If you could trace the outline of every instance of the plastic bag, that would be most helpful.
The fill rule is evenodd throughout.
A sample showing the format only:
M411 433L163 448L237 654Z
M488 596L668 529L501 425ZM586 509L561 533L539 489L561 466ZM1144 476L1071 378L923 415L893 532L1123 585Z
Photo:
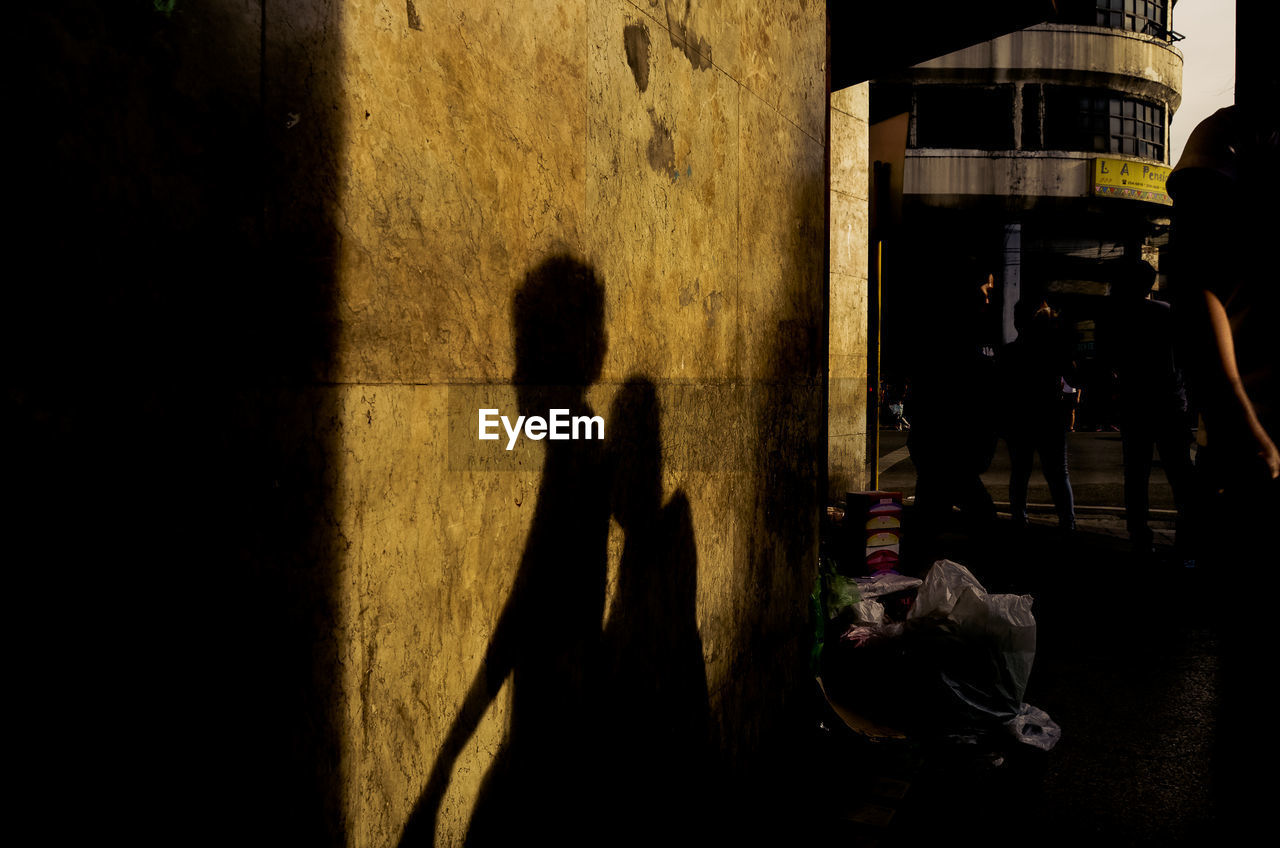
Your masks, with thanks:
M864 600L852 606L853 620L855 624L866 626L882 626L886 623L885 608L878 600Z
M1004 725L1018 741L1045 751L1051 750L1061 737L1061 728L1042 710L1029 704L1023 703L1018 714Z
M826 574L824 580L826 588L825 602L827 619L835 620L847 612L861 601L861 597L856 579L846 577L837 573Z
M893 575L903 583L876 586L874 580L859 580L863 602L852 606L852 620L838 638L828 632L822 676L830 698L862 716L912 732L981 736L993 732L1008 732L1019 741L1047 751L1054 746L1062 732L1045 712L1022 702L1034 660L1036 628L1030 596L989 594L966 567L944 559L935 564L918 588L916 599L903 625L880 618L879 601L869 598L886 590L899 592L910 578Z
M1006 726L1018 740L1047 751L1055 745L1062 731L1045 712L1023 702L1036 651L1036 625L1032 610L1033 599L1028 595L988 594L977 579L965 566L943 559L932 566L917 594L916 602L908 614L908 621L935 625L930 643L939 677L967 719L978 723L997 721Z
M923 581L917 578L899 574L886 572L870 577L863 577L855 578L861 596L865 599L873 599L919 587Z

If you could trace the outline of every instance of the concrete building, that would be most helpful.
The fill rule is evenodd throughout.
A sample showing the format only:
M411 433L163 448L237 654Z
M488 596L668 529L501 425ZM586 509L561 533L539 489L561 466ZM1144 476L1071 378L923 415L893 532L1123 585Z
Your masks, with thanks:
M898 209L890 198L879 234L885 240L884 371L891 376L909 338L910 309L935 286L955 283L960 276L993 273L998 284L1002 341L1013 339L1012 307L1027 289L1046 294L1078 325L1082 354L1091 351L1093 324L1121 256L1142 256L1156 264L1159 246L1167 241L1170 203L1163 186L1169 167L1168 128L1180 102L1182 57L1174 45L1173 2L1161 0L1078 0L1058 4L1058 13L1047 22L876 79L871 91L873 138L892 133L895 115L906 115L905 151L878 154L891 163L885 197L900 192L900 221L889 220Z
M35 57L14 193L27 204L10 238L39 269L12 293L7 419L17 424L12 486L24 495L8 519L21 564L13 598L55 599L62 649L49 657L22 650L15 678L42 697L21 769L55 829L72 817L96 826L146 796L149 821L130 825L130 842L219 844L394 846L416 820L413 843L461 844L478 819L556 844L611 844L641 797L660 800L669 775L695 775L708 818L730 800L740 826L805 807L763 793L793 783L791 734L809 706L807 603L818 564L818 518L829 492L865 487L867 120L866 72L907 63L875 48L886 20L855 17L842 31L843 74L833 74L824 2L294 0L104 4L80 1L20 11L18 29ZM646 721L627 722L614 667L587 661L599 647L686 670L681 701L661 701L698 735L673 758L627 759ZM614 447L525 438L512 448L477 438L478 411L524 414L529 399L561 400L605 417ZM1011 1L992 4L982 37L1022 24ZM950 3L938 1L930 42L957 46ZM643 492L642 525L661 541L637 544L623 492ZM679 806L651 803L643 818L680 827ZM575 789L604 793L617 806L594 810ZM120 764L146 777L121 798ZM493 780L516 802L493 816ZM633 486L603 486L624 464ZM68 782L65 762L93 763Z

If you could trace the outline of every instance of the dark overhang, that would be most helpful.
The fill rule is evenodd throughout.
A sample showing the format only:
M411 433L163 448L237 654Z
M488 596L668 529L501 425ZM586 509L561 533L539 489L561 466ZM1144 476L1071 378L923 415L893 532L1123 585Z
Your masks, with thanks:
M831 90L837 90L953 52L1050 19L1057 12L1054 0L980 0L976 2L959 2L955 0L908 0L904 2L848 0L827 0L831 47Z

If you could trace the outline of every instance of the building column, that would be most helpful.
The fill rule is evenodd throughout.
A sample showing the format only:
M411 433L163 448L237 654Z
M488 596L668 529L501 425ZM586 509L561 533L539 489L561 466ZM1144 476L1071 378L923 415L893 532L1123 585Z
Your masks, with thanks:
M828 499L842 503L845 493L869 488L873 477L871 464L876 460L873 440L876 434L875 394L868 391L869 211L869 84L865 83L829 94L830 145L830 253L828 387Z
M1002 243L1003 257L1003 268L1001 278L1001 298L1002 322L1001 339L1004 344L1014 340L1018 334L1014 324L1014 308L1021 295L1020 277L1021 273L1021 223L1009 223L1004 226Z

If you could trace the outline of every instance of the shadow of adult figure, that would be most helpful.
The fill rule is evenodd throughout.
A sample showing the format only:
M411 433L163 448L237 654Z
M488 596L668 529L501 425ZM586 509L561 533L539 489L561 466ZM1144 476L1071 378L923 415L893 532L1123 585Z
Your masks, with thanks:
M608 474L601 440L546 440L543 470L532 523L514 583L480 667L437 756L425 788L406 825L400 843L402 847L433 845L439 812L456 760L509 675L512 679L511 714L507 738L483 782L468 828L467 845L514 844L517 839L562 844L587 841L596 804L591 791L598 782L594 760L600 652L605 596L609 510ZM598 379L606 347L603 288L591 268L566 255L547 259L528 273L511 306L516 354L514 379L520 414L547 416L550 409L569 409L571 415L594 415L584 398L587 387Z
M612 513L625 533L615 594L605 632L605 657L612 670L608 704L604 708L608 723L610 814L623 827L608 839L613 844L654 845L669 842L674 834L693 842L707 796L706 773L710 726L707 678L696 617L697 555L689 500L680 489L663 506L660 405L653 385L645 379L632 378L617 392L609 420L609 448L613 464Z

